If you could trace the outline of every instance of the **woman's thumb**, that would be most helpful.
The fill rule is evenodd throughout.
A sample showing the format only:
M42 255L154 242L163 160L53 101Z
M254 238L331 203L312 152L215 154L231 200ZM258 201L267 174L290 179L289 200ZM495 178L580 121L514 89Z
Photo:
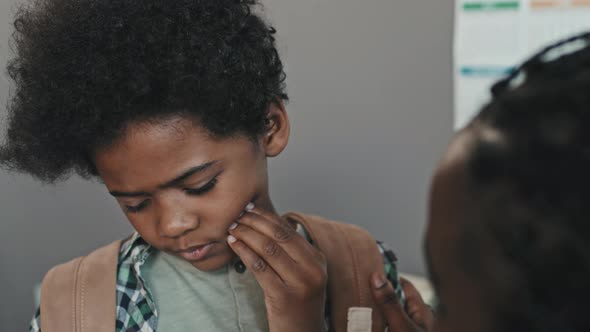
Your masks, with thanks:
M371 277L371 288L373 297L381 312L388 324L390 331L403 332L417 330L406 313L401 302L395 292L392 285L385 277L382 273L373 273Z

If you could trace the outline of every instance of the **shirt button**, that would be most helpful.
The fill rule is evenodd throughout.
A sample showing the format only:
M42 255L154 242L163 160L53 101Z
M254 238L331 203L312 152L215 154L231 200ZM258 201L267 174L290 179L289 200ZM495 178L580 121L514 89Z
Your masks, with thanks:
M241 261L239 261L234 264L234 268L236 272L240 273L240 274L245 272L246 271L246 267L244 263Z

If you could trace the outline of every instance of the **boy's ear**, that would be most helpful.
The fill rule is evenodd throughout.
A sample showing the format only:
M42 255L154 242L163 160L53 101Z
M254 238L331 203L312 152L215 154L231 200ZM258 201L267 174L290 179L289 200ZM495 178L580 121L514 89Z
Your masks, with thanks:
M265 151L267 157L274 157L280 154L284 150L288 143L290 134L290 124L283 101L277 101L272 103L271 104L265 122L265 131L261 138L262 140L262 145Z

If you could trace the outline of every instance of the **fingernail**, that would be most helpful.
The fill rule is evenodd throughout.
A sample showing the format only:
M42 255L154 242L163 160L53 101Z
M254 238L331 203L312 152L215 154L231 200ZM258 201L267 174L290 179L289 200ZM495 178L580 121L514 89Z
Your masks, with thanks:
M387 283L387 282L382 274L377 274L373 276L373 286L377 289L383 288Z
M254 203L250 202L245 208L246 211L250 211L254 209L255 206Z
M229 228L229 231L234 230L238 225L238 223L232 223Z
M230 235L227 237L227 241L231 244L235 243L237 240L234 236Z

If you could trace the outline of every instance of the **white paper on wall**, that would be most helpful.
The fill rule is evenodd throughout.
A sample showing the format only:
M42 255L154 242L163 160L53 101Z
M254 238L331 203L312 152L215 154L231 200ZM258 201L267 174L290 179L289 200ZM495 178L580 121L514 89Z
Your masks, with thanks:
M540 49L549 44L583 31L590 30L590 0L456 0L456 15L454 47L454 125L457 130L466 125L470 120L490 98L490 88L493 83L514 70L515 66Z

